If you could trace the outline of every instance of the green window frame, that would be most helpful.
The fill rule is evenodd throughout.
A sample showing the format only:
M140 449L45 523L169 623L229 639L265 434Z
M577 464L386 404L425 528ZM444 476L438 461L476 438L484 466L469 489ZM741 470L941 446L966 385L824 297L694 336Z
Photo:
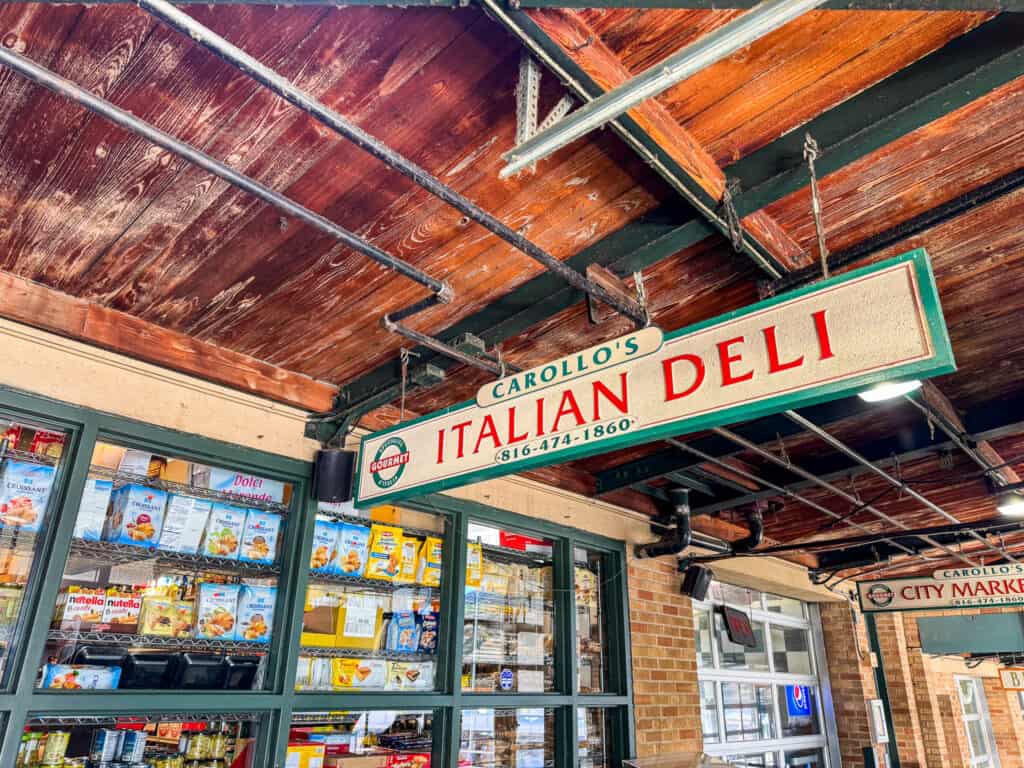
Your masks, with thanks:
M13 764L28 715L67 718L97 718L118 714L256 714L260 724L253 765L283 767L292 713L345 710L434 710L433 765L457 768L462 709L543 707L555 709L555 768L577 767L577 707L608 710L608 751L612 768L635 753L625 545L621 542L474 502L436 494L401 502L403 507L443 515L447 520L435 692L315 692L294 690L305 593L309 577L308 564L317 506L309 494L312 464L57 401L0 386L0 408L14 416L48 424L67 433L65 459L56 481L51 516L26 595L22 637L11 660L7 686L0 688L0 766ZM93 691L63 692L36 689L37 674L72 537L78 504L86 482L93 446L100 439L228 466L290 482L294 487L290 519L282 546L281 605L267 671L268 687L261 691L170 691L163 692ZM551 539L555 544L555 691L541 694L462 692L461 685L467 528L470 521L500 526ZM601 554L608 577L600 593L607 632L607 693L577 694L573 553L576 546Z

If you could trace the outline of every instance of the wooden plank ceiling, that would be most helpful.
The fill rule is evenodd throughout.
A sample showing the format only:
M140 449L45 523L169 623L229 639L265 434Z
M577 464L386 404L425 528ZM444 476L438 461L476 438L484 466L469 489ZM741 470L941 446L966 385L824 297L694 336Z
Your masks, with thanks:
M381 316L424 296L425 291L247 195L4 69L0 74L0 315L313 410L325 409L334 390L395 359L402 343L379 326ZM669 186L609 131L592 134L541 162L536 171L503 182L496 176L515 133L514 95L521 44L481 11L430 8L217 6L189 8L191 14L564 260L668 207L687 210ZM411 324L434 335L490 307L542 272L540 266L134 6L0 5L0 41L453 285L456 301L419 314ZM739 163L976 28L999 20L984 12L822 11L806 15L630 113L716 200ZM1024 78L1018 77L840 167L821 180L826 232L832 251L851 247L1021 168L1024 151ZM1022 393L1024 284L1024 192L1013 192L901 240L859 264L923 246L931 253L960 370L936 382L956 407L971 413ZM529 17L582 72L607 89L737 16L728 10L540 10ZM757 301L759 271L714 235L658 260L643 272L655 321L669 331ZM629 330L622 317L591 325L581 304L559 310L504 342L505 357L524 367L536 364ZM808 188L798 188L745 217L744 223L788 269L816 261ZM976 468L961 459L943 473L936 495L962 520L991 517L995 510ZM593 495L596 473L664 448L649 446L532 473L539 480ZM835 424L836 433L856 446L912 427L924 417L907 407ZM412 395L410 412L426 412L465 399L486 379L475 370L451 369L447 386ZM821 532L828 519L787 504L767 520L771 539L787 541ZM904 499L888 497L877 505L909 522L935 523ZM642 512L657 509L651 496L625 488L606 498ZM793 460L822 454L822 445L799 435L783 442ZM937 470L932 456L905 467L932 491ZM1024 458L1024 437L1009 435L992 444L1005 457ZM554 77L543 79L541 114L563 94ZM371 428L394 422L397 410L385 407L364 420ZM702 525L730 534L729 511ZM761 472L765 461L742 453L736 465ZM818 502L843 507L820 493Z

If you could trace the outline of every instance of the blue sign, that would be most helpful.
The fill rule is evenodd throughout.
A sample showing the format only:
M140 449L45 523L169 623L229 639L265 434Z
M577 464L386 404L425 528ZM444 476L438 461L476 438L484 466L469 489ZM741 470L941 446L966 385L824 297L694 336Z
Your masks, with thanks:
M786 696L787 713L790 718L801 717L810 717L811 713L811 707L810 692L807 686L791 686L785 686Z
M500 673L499 683L501 690L508 691L512 689L513 685L513 672L509 669L502 669Z

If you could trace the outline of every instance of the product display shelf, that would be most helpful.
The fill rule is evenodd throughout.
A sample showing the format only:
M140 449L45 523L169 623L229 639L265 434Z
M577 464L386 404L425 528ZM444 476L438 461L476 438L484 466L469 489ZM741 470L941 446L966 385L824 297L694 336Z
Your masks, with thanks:
M164 712L148 714L128 715L30 715L25 724L32 727L70 727L74 726L109 727L132 725L144 725L152 723L203 722L213 721L235 723L259 721L260 716L252 712L212 712L191 711L187 712Z
M71 557L109 565L116 565L142 561L153 561L163 569L180 571L184 573L193 573L197 571L212 571L252 577L278 577L282 568L277 564L263 564L162 550L150 547L145 547L102 541L89 541L81 539L73 539L70 550Z
M498 563L511 563L533 565L551 565L553 561L552 556L531 552L525 552L492 544L482 543L481 548L486 560Z
M285 516L289 510L288 505L282 503L265 501L246 496L213 490L188 484L165 480L144 475L125 472L93 464L90 468L90 475L112 480L116 483L129 484L137 484L187 496L196 497L238 506L274 512Z
M319 509L316 515L326 517L338 522L344 522L366 526L371 526L374 524L400 526L405 534L415 536L440 538L444 536L443 532L435 531L408 526L400 523L395 523L378 520L373 520L362 516L328 511L330 510Z
M80 644L110 645L124 647L171 648L178 650L207 650L227 652L266 653L269 649L269 645L265 643L187 637L179 638L164 636L111 633L95 631L83 631L52 629L47 634L47 639L52 642L72 642Z
M324 574L311 571L309 578L310 583L317 584L343 585L384 592L392 592L403 589L437 592L440 588L414 583L396 583L361 577L355 577L336 574Z
M392 661L429 661L435 659L437 655L430 653L419 653L383 650L374 650L316 646L300 645L300 655L306 656L380 659Z
M17 527L5 527L0 528L0 550L34 550L36 539L36 534ZM11 586L9 583L3 586Z
M0 460L10 459L49 466L55 466L61 459L54 457L48 455L29 452L10 448L6 446L6 440L0 446Z

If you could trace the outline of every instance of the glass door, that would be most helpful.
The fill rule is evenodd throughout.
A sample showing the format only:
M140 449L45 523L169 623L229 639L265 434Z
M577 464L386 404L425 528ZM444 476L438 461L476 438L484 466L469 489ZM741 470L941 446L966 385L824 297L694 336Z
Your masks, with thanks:
M999 759L992 728L991 719L984 691L982 679L976 677L956 676L956 683L971 756L971 768L999 768Z

